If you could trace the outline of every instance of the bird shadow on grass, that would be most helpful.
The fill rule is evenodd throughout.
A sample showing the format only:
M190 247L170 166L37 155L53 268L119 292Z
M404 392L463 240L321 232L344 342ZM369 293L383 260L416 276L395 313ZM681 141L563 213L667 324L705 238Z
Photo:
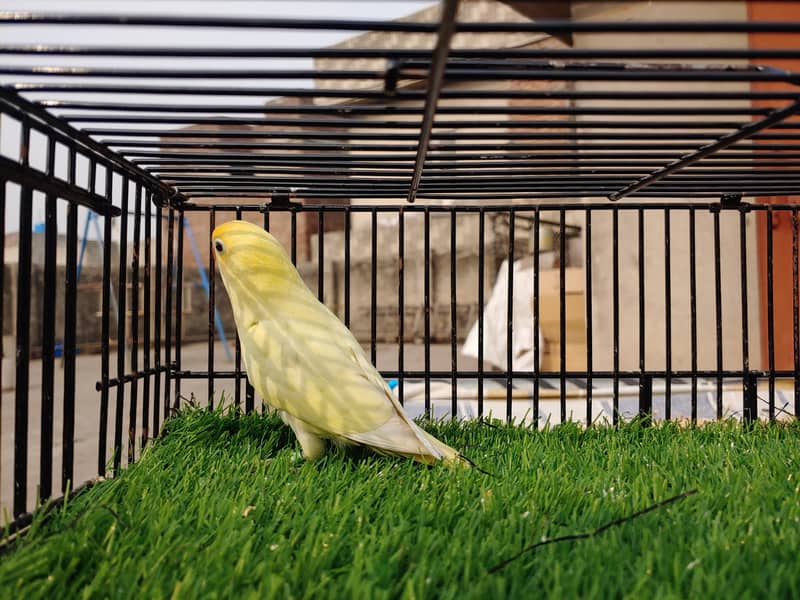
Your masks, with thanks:
M188 402L172 413L172 417L166 424L162 432L162 441L179 437L182 444L198 447L220 446L233 449L247 446L259 448L262 459L276 459L282 452L292 452L291 460L299 465L305 462L301 455L300 446L291 428L285 425L276 412L263 414L256 412L246 413L239 407L221 404L210 409ZM367 448L356 446L342 446L329 442L325 459L314 462L321 467L327 464L331 459L344 461L354 466L376 460L404 460L396 457L382 457Z
M225 403L223 398L214 408L202 407L194 403L188 402L173 411L171 418L167 420L161 433L161 443L179 439L182 444L200 447L223 446L228 448L253 447L262 448L266 458L276 456L282 449L293 448L296 444L295 436L289 427L285 425L276 413L244 412L241 407Z
M259 448L263 459L276 459L282 452L289 451L293 453L292 460L298 464L305 462L300 451L300 446L291 428L285 425L276 411L244 413L242 407L228 402L223 395L213 408L199 405L194 398L181 398L181 402L174 408L161 433L160 443L168 443L171 439L191 447L205 447L220 446L231 449L246 446ZM329 442L325 459L314 463L321 467L333 461L348 465L352 468L360 468L374 463L399 465L412 459L384 454L362 446ZM419 424L435 435L444 435L457 441L464 425L461 421L421 419ZM466 445L460 452L475 450L474 445ZM486 472L468 459L464 459L480 471Z

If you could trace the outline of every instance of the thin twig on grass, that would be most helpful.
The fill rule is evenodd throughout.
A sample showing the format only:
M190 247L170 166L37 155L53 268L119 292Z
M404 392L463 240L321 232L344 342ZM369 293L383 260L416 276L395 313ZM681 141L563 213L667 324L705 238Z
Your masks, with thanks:
M775 410L789 417L794 417L794 415L785 409L789 406L789 402L785 402L782 407L780 407L773 403ZM770 405L769 400L765 398L760 395L757 395L757 398L765 404Z
M611 528L625 523L667 505L695 494L698 493L698 489L692 489L658 502L636 512L628 516L616 519L609 522L592 531L577 534L573 534L544 540L528 546L524 548L517 553L495 565L488 570L489 573L494 573L500 570L526 553L543 546L560 542L591 538L600 534Z
M492 477L496 477L496 475L492 473L485 470L463 454L459 453L458 456L460 458L473 468L480 472L484 474Z

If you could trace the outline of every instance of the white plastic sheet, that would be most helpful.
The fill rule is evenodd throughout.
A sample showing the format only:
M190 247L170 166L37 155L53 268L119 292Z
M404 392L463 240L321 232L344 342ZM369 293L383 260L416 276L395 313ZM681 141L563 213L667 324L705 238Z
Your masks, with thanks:
M514 370L534 370L533 342L534 338L532 309L533 269L531 260L514 262L513 300L512 311L512 366ZM484 327L483 354L485 362L503 370L507 368L508 259L500 265L494 287L484 309ZM462 348L462 354L478 358L478 322L476 321L466 338ZM541 328L538 333L539 339L539 367L545 350Z

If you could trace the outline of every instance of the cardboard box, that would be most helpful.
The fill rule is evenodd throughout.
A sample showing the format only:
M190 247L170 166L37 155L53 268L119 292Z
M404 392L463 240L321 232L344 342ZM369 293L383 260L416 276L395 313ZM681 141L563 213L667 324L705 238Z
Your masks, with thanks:
M587 364L587 349L585 341L579 342L567 342L565 346L566 350L566 370L571 371L582 371L586 370ZM547 348L541 359L541 371L553 371L557 372L561 370L560 356L561 346L557 343L552 343L548 342Z
M539 288L541 294L553 294L558 296L559 292L560 276L560 268L552 269L541 269L539 275ZM565 270L565 288L567 293L583 293L585 289L585 269L577 267L567 267Z
M587 362L586 330L585 275L584 268L565 268L564 276L565 332L563 341L561 337L560 290L561 273L559 269L542 270L539 275L539 323L546 346L542 359L541 370L557 372L561 370L560 354L562 342L565 346L566 369L572 371L586 370Z
M565 294L564 298L566 315L564 344L582 344L585 349L586 331L586 308L584 288L585 278L585 271L581 268L565 268ZM560 294L560 269L549 269L540 271L539 278L539 323L544 339L550 346L561 343Z

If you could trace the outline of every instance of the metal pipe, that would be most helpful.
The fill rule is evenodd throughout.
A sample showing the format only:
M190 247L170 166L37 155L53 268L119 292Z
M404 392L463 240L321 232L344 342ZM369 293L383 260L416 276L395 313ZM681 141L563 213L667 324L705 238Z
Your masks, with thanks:
M231 29L267 29L400 32L409 33L434 33L442 30L435 23L399 20L300 18L208 17L84 14L45 14L6 11L0 13L0 23L9 25L24 24L51 25L89 25L135 27L157 27ZM547 19L534 21L512 22L462 22L451 25L453 32L468 33L562 32L623 33L746 33L752 32L775 33L800 33L800 22L788 21L732 21L728 20L704 21L579 21L560 19Z
M608 198L613 201L618 200L660 180L674 172L698 161L709 155L724 149L741 140L745 139L766 128L776 124L800 111L800 100L796 100L791 104L757 121L743 126L737 131L729 134L710 144L706 145L687 155L657 170L641 179L626 186L620 190L609 195Z
M0 45L0 54L44 56L97 56L120 57L199 58L311 58L346 59L363 58L397 60L403 59L432 60L432 50L412 48L270 47L237 48L233 47L138 47L58 45L41 44L25 45ZM454 58L491 60L506 59L520 60L525 59L553 59L682 60L747 60L800 59L800 50L789 48L703 48L476 48L465 48L451 49L450 56Z
M52 490L54 389L55 325L57 239L58 231L56 197L49 193L45 200L45 247L44 290L50 290L43 296L41 349L42 371L41 417L40 472L39 496L43 501L51 497ZM55 164L55 140L48 138L46 161L46 172L49 178L53 176Z
M414 165L414 169L408 193L407 201L411 204L415 201L421 178L428 149L439 97L442 86L451 40L456 28L456 14L458 6L458 0L445 0L442 4L442 14L438 29L437 39L433 54L433 60L430 66L424 112L419 134L418 149Z

